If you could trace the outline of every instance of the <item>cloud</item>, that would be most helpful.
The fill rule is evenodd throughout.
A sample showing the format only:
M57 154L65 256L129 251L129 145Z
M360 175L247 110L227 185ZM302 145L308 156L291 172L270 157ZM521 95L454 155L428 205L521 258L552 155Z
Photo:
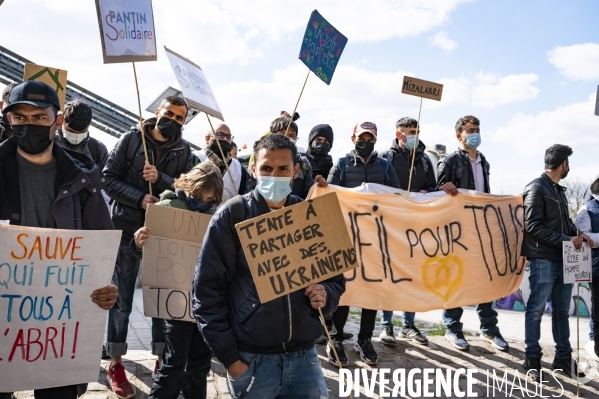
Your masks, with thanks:
M437 47L445 51L449 52L453 50L458 47L458 43L453 40L449 38L447 32L441 31L427 39L430 45Z
M482 73L477 74L476 79L479 83L472 91L472 105L485 108L493 108L498 105L512 103L536 98L540 90L532 84L538 80L538 75L533 73L527 74L515 74L502 77L492 74L486 74Z
M516 154L525 157L534 157L543 154L546 148L556 143L570 145L576 153L584 153L595 150L599 144L599 137L596 133L599 129L599 119L593 113L595 102L595 94L590 94L588 101L561 106L551 111L543 111L536 115L527 115L523 113L516 114L505 126L501 127L491 134L495 141L509 143Z
M584 80L589 81L599 79L599 44L590 42L585 44L578 44L570 46L556 47L548 52L549 62L555 66L560 72L570 79L575 80Z

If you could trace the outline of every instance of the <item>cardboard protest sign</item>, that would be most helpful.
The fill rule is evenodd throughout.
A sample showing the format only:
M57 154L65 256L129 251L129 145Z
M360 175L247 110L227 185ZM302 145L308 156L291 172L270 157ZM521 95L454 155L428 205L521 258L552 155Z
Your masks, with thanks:
M42 82L47 84L57 91L60 102L61 110L64 110L64 105L66 96L67 82L67 71L56 68L29 63L25 63L23 81L28 81L33 80Z
M350 236L343 230L338 228L344 224L343 217L335 193L307 201L245 221L236 225L240 240L251 270L252 275L261 302L264 303L353 269L358 266Z
M190 106L206 113L223 121L225 121L212 90L201 68L196 64L165 47L167 56L179 83L182 92Z
M101 38L104 63L111 63L153 61L157 61L157 53L155 31L152 6L151 0L96 0L96 7Z
M98 376L98 361L101 351L107 312L91 301L91 295L94 290L110 284L116 261L121 231L96 231L43 229L1 225L0 230L0 356L0 391L18 391L62 386L95 381Z
M488 194L461 193L455 197L438 193L423 195L425 201L419 202L408 198L409 193L373 183L354 189L345 189L335 186L313 188L309 197L314 199L332 192L336 192L345 220L345 225L354 243L359 267L345 274L347 283L340 305L349 305L370 309L382 309L418 312L490 302L508 295L517 290L522 280L524 263L518 262L523 222L522 196L496 196ZM362 193L368 186L377 186L378 193Z
M596 100L595 115L598 116L599 116L599 87L598 85L597 92Z
M588 244L584 242L581 249L577 250L571 241L563 241L563 263L564 283L569 284L581 282L592 282L592 262L591 249Z
M423 80L407 76L404 76L402 87L402 93L438 101L442 101L441 100L443 89L443 85L436 83Z
M143 249L142 285L144 310L146 316L195 322L191 306L191 293L193 278L197 261L202 245L202 241L210 221L211 215L179 209L153 205L149 205L146 213L145 226L149 228L149 236Z
M299 55L300 60L317 76L327 84L330 84L337 64L346 44L348 39L336 29L315 9L311 15L304 36Z

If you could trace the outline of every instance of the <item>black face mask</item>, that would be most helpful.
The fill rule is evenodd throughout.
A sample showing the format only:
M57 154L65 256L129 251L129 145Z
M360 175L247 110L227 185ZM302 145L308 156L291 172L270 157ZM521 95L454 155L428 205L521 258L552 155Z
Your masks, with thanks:
M210 149L210 150L220 158L221 158L221 152L220 152L218 144L219 144L226 158L228 158L231 151L231 145L228 141L224 140L218 140L219 143L215 141L211 144Z
M45 126L30 124L26 124L22 125L12 125L13 134L19 148L26 153L32 155L37 155L45 151L49 147L52 142L50 138L50 133L54 128L54 124L50 126Z
M325 155L329 153L331 148L330 144L325 142L315 142L312 146L312 152L317 155Z
M159 132L163 137L169 140L181 134L182 126L173 119L171 119L164 117L160 117L156 125Z
M370 142L365 141L363 142L356 142L355 145L355 150L357 154L361 157L365 159L366 158L373 152L375 144Z
M565 179L569 173L570 170L569 165L568 163L568 169L563 171L563 173L561 179Z

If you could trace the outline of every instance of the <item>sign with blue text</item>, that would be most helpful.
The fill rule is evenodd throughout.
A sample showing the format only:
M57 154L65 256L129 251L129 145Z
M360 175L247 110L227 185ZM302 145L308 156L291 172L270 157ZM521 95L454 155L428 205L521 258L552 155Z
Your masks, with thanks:
M311 15L308 25L305 32L299 56L300 60L317 76L327 84L330 84L332 78L340 57L348 40L343 34L336 29L315 9Z
M152 5L151 0L96 0L96 7L102 44L104 63L111 63L153 61L157 61L157 50Z
M107 312L92 301L92 291L110 285L116 261L121 232L113 230L96 231L47 229L1 225L0 233L0 391L21 391L71 385L98 380L98 364L106 322Z

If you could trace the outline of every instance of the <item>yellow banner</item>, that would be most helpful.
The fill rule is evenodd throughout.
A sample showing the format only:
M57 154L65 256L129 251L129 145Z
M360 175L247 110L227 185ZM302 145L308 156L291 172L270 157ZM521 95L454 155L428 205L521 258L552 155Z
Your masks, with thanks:
M418 312L486 303L506 296L519 289L524 273L524 263L520 261L523 221L523 204L521 196L500 196L464 191L454 197L440 193L418 195L378 185L368 185L352 190L330 185L326 188L314 187L309 198L336 191L358 261L358 268L346 273L347 285L340 304L380 310L398 310Z

